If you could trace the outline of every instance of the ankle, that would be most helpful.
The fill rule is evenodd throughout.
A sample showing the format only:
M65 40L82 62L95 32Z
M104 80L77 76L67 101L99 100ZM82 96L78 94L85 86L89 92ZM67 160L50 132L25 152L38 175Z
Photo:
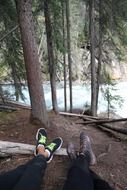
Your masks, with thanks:
M37 152L38 154L42 154L43 155L45 151L45 147L42 145L38 145L37 148Z

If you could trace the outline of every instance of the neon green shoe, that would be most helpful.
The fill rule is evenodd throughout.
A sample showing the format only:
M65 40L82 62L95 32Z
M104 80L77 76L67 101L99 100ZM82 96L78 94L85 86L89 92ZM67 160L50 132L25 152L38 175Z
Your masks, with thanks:
M49 157L47 159L47 163L50 163L53 158L54 153L61 148L63 141L61 137L59 137L55 139L51 142L53 143L50 143L47 147L46 145L45 151L47 151L49 155Z
M47 135L47 134L44 128L39 128L41 129L38 129L36 136L37 144L38 145L36 146L41 145L45 146L46 145Z

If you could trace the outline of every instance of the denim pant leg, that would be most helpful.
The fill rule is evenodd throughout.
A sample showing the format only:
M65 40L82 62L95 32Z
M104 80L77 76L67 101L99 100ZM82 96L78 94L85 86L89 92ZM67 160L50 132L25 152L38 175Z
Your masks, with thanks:
M40 190L41 188L42 177L44 176L45 170L47 165L46 158L44 156L40 155L39 155L37 156L33 159L33 160L32 164L27 167L24 173L21 177L20 179L14 187L13 190Z
M63 190L91 190L95 189L93 187L93 182L89 168L89 166L88 161L83 157L85 156L80 155L74 162L68 173L67 179L63 188Z

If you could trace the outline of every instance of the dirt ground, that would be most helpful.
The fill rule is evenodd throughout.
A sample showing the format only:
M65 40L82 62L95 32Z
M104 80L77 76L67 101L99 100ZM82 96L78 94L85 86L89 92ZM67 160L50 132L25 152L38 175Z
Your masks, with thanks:
M79 135L81 131L84 131L90 136L95 154L97 158L97 165L91 168L96 172L104 179L109 182L112 187L115 184L120 184L125 190L127 187L127 142L123 142L110 136L96 128L92 126L88 126L80 124L75 124L81 122L81 119L66 117L58 115L57 116L53 113L49 113L49 117L51 122L50 128L46 128L48 135L48 142L57 136L61 136L64 139L63 148L66 148L69 141L71 141L75 144L77 151L79 147ZM5 140L15 142L26 143L34 145L36 143L35 139L35 135L38 128L43 127L39 125L30 124L29 119L30 114L28 110L19 110L19 111L8 113L0 112L0 140ZM43 182L43 190L61 190L66 179L67 172L70 166L70 162L67 156L54 156L53 161L48 165L45 176ZM13 169L19 165L25 163L33 157L28 155L22 156L24 155L15 155L5 159L0 158L0 169L1 173L8 171L11 169Z

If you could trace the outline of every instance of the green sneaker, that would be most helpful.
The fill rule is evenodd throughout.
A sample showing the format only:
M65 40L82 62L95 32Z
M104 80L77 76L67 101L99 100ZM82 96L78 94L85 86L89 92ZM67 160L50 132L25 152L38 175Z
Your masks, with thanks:
M44 128L39 128L41 129L38 129L36 136L37 143L37 147L39 145L43 145L45 148L47 138L47 134Z
M45 147L46 146L47 134L44 128L39 128L36 134L36 139L37 143L36 144L36 148L34 152L34 155L37 156L38 152L37 151L37 147L40 146L44 146Z
M61 148L63 142L62 138L59 137L55 139L51 142L53 143L50 143L47 147L46 145L45 151L47 151L49 155L49 157L47 159L47 163L50 163L53 158L54 153Z

